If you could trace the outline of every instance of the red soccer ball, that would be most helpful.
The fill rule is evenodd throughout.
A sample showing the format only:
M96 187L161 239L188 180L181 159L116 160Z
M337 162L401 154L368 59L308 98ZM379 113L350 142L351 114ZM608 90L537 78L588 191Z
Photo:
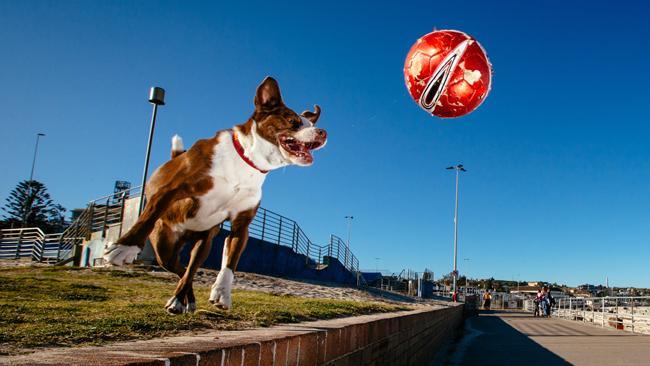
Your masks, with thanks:
M416 41L407 55L404 66L404 74L407 89L415 102L427 112L439 117L450 118L463 116L473 111L483 102L490 90L491 80L491 67L484 50L476 40L463 32L452 30L440 30L427 34Z

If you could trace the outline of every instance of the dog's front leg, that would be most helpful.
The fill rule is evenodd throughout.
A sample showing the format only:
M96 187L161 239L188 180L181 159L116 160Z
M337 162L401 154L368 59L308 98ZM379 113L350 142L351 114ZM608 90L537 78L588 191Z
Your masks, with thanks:
M248 238L248 228L254 217L257 210L257 206L256 208L239 213L232 223L231 233L225 240L223 249L221 269L214 284L213 284L210 296L209 301L219 308L228 309L232 307L231 291L234 278L234 274L239 260L246 246Z

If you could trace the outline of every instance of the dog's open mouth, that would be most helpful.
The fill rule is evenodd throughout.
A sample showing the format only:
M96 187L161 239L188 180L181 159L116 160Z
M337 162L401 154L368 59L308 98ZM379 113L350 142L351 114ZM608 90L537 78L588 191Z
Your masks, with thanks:
M318 149L324 145L324 141L317 141L319 140L305 142L297 139L290 135L284 134L278 137L278 141L280 145L286 152L295 157L299 159L302 163L309 164L313 162L313 158L311 150Z

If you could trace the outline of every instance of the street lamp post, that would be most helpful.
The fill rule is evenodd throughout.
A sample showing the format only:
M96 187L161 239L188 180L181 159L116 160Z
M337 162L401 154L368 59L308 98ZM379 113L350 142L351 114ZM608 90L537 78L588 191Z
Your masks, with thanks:
M165 89L158 87L151 87L149 97L149 102L153 104L153 109L150 126L150 129L144 165L142 182L141 186L142 188L138 215L142 214L145 204L145 189L150 158L151 145L152 145L156 119L158 106L161 105L165 105L164 99L165 95Z
M351 260L350 255L351 254L349 249L350 247L350 240L351 228L352 220L355 218L351 215L343 217L348 220L347 240L344 258L344 266L348 268L349 261ZM359 281L359 277L357 277L357 281Z
M459 190L459 175L461 171L466 172L462 164L456 165L445 168L448 170L456 170L456 178L455 201L454 228L454 247L453 270L453 293L455 294L457 290L457 282L458 274L457 265L458 243L458 212Z
M465 271L466 280L465 285L465 293L467 296L469 284L469 266L470 258L464 258L464 260L466 263L466 267L467 269Z
M351 229L352 221L354 218L354 216L350 215L349 216L345 216L345 220L346 218L348 221L347 244L348 250L350 246L350 241Z
M42 133L37 133L34 152L33 158L28 185L28 197L25 203L25 208L23 214L23 221L22 219L23 228L26 224L26 222L28 215L28 213L31 212L32 206L33 204L32 199L33 175L34 177L35 166L37 155L40 137L44 137L46 135Z
M29 181L31 182L33 179L34 172L35 168L35 164L37 155L40 137L45 136L45 134L41 133L37 133L35 147L31 169Z

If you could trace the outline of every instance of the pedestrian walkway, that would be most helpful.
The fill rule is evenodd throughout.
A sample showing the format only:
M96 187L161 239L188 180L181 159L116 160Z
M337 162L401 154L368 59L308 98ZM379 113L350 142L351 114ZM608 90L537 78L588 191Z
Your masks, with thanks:
M501 311L487 311L466 321L465 334L448 361L450 365L577 365L650 365L650 336L639 335L612 329L602 328L577 322L552 318L534 318L530 313Z

